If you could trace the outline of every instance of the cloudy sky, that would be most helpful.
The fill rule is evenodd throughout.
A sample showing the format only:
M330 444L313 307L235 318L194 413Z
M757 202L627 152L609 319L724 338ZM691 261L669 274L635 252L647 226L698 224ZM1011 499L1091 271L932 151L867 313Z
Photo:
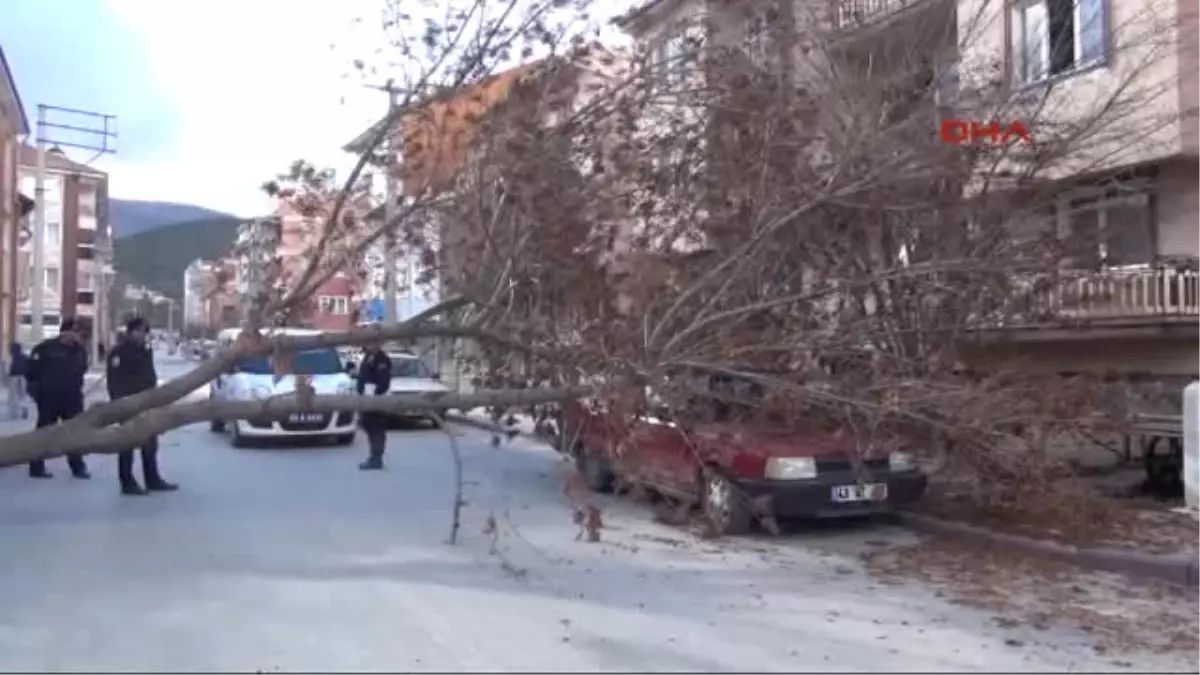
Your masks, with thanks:
M115 197L185 202L251 217L270 208L257 187L299 157L341 168L353 160L339 149L385 110L385 94L364 87L360 77L349 77L351 59L368 57L381 42L381 0L207 0L201 3L172 0L5 0L0 39L32 124L39 103L116 115L116 153L96 160L94 165L110 173L112 193ZM619 11L630 0L605 0L606 13ZM69 149L71 157L86 162L89 153ZM71 124L81 121L59 115L54 121Z

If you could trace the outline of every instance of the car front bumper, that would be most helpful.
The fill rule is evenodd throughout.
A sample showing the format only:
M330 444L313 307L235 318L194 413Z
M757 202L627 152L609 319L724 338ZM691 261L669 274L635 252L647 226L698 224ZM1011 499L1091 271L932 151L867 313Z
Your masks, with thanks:
M915 502L923 496L927 487L927 476L919 470L879 473L863 477L852 471L823 474L814 479L792 480L739 480L738 484L749 499L757 503L765 503L768 511L778 517L806 517L829 518L861 516L892 511L896 508ZM887 497L883 501L836 502L833 498L834 489L840 486L860 484L887 484Z

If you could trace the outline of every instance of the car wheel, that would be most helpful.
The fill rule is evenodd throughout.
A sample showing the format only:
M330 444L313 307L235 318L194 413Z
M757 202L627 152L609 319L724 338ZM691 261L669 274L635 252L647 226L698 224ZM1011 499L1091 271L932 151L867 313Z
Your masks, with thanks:
M344 434L338 435L335 439L335 443L338 445L348 445L352 444L355 440L355 433L350 433L348 434Z
M210 431L214 433L225 433L225 422L221 420L210 420Z
M581 447L576 456L576 464L586 486L594 492L611 492L615 480L615 476L607 460L586 448Z
M236 421L232 423L232 432L231 443L236 448L245 448L248 444L248 439L240 433L239 428L240 424Z
M717 534L728 535L736 535L749 533L753 522L753 514L749 504L739 488L735 483L717 471L705 471L704 476L703 511L706 517L712 525Z

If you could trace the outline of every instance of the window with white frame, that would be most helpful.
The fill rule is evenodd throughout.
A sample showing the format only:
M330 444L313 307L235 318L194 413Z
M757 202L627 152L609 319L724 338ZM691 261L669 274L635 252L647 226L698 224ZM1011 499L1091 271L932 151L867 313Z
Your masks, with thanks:
M61 246L62 228L60 222L50 221L45 222L45 243L47 247L53 250Z
M654 60L663 81L669 85L676 86L682 84L686 76L686 69L684 61L685 47L685 38L682 32L674 32L663 36L656 47Z
M60 294L60 278L59 269L56 267L44 267L44 288L54 294Z
M96 213L97 196L95 191L91 190L82 190L79 196L79 215L94 217Z
M319 311L325 314L338 315L345 315L349 313L349 298L345 296L323 296L318 296L318 307Z
M1014 81L1018 85L1035 83L1102 63L1107 55L1108 42L1106 12L1108 0L1018 0L1012 4L1010 27L1012 72Z
M94 279L93 273L88 271L80 270L77 276L77 290L90 292L95 290Z
M1098 196L1073 199L1069 202L1068 233L1072 243L1070 253L1075 266L1087 269L1146 267L1154 261L1155 249L1153 215L1150 193L1111 193Z

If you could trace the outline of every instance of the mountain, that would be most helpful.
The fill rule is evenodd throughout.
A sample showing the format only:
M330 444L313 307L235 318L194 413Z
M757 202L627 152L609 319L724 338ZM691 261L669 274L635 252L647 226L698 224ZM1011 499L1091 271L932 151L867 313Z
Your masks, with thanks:
M227 254L235 242L240 219L224 214L218 216L160 226L134 234L118 237L114 242L115 267L132 283L139 284L179 300L183 298L183 272L194 259L214 260Z
M139 234L169 225L181 223L236 218L230 214L194 205L168 202L109 199L110 221L113 225L114 238L118 239Z

